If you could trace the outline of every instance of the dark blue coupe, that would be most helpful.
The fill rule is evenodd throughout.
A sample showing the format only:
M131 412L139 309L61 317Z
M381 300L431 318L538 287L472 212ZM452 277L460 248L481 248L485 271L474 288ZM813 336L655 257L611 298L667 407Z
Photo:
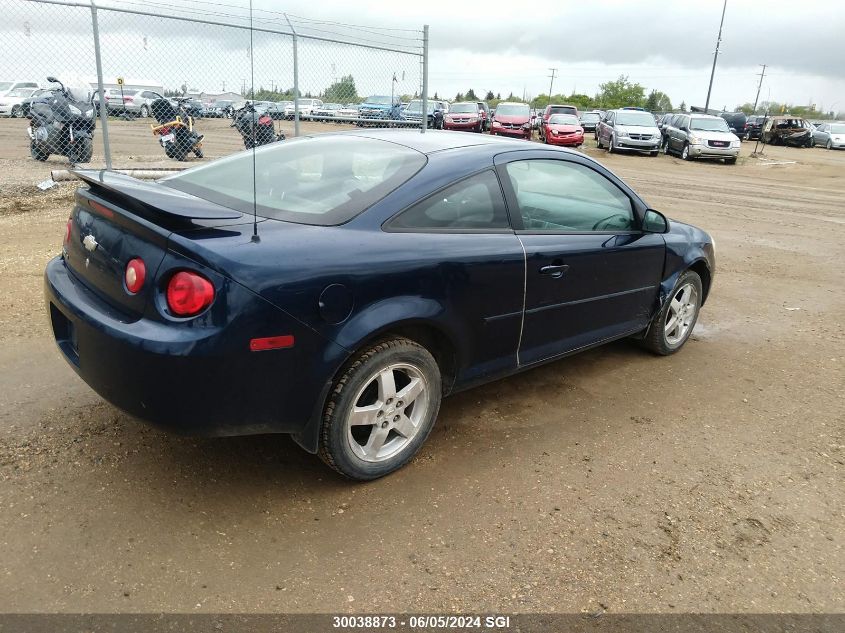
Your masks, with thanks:
M635 337L656 354L673 354L688 340L715 274L713 242L704 230L666 219L599 163L575 152L485 136L446 132L384 130L319 135L274 144L218 160L152 183L102 171L76 172L87 185L78 190L60 256L48 263L45 283L47 307L58 346L68 362L99 395L132 415L180 433L212 435L287 433L342 474L355 479L373 479L399 468L415 454L433 427L442 397L622 337Z

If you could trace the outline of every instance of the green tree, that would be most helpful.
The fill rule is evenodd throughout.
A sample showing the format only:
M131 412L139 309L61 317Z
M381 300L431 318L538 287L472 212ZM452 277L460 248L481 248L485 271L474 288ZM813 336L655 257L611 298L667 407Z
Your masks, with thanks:
M459 102L464 101L464 96L462 93L458 92L455 97L454 100L455 102Z
M479 99L476 94L472 88L470 88L467 92L464 97L466 101L479 101Z
M672 110L672 106L671 101L665 93L653 89L649 94L646 103L645 108L650 111L655 112L666 112Z
M685 102L683 101L682 101L679 106L679 111L682 112L687 112L687 107Z
M489 102L490 101L494 100L496 98L493 93L493 92L488 90L485 96L484 100Z
M609 81L600 85L600 90L596 97L597 104L605 108L617 108L627 106L642 107L645 102L645 91L643 86L637 83L630 82L627 76L621 75L616 81Z
M435 100L439 100L439 97L437 92L435 92L433 98Z
M340 80L330 85L325 91L322 99L327 102L333 102L346 103L359 101L354 77L351 74L342 76Z

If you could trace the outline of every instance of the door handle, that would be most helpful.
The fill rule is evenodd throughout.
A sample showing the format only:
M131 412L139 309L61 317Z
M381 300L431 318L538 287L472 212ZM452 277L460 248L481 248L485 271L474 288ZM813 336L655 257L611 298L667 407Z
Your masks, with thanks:
M548 275L554 278L558 278L562 277L565 272L569 269L569 266L564 264L553 264L544 266L539 269L540 274Z

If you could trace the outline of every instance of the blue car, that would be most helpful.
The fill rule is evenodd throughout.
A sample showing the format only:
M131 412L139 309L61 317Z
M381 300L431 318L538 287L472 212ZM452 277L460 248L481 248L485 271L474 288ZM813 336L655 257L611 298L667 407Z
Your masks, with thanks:
M603 165L577 152L482 135L404 130L358 130L285 141L233 155L151 183L104 171L76 171L85 184L77 192L60 256L49 262L45 276L46 305L58 349L80 376L107 401L147 422L184 434L223 435L287 433L344 476L365 481L388 474L412 459L431 430L443 397L623 337L634 337L653 352L668 356L684 346L713 282L714 242L702 229L664 218Z

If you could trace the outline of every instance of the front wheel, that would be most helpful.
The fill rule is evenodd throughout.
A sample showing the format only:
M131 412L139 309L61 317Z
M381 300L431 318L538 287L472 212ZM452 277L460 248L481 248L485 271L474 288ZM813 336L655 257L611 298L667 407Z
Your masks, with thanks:
M725 164L728 165L732 165L736 164L737 160L737 158L736 157L732 157L724 160Z
M654 317L642 342L646 348L659 355L669 355L675 353L683 346L690 336L697 321L703 296L701 280L698 274L690 269L681 274L670 296L661 309Z
M17 118L21 116L22 114L22 110L21 106L20 106L15 105L11 110L10 115L11 118Z
M91 139L86 137L78 137L72 145L68 154L68 158L72 164L83 163L89 163L93 154L93 143Z
M50 153L41 146L34 141L31 141L31 154L32 158L38 161L43 162L49 159Z
M140 117L143 118L148 118L150 113L149 109L147 105L142 105L142 106L140 110Z
M441 399L441 378L438 366L432 355L418 343L404 338L394 338L374 345L363 352L348 366L334 385L324 412L319 440L319 455L325 463L342 475L357 480L372 480L398 470L415 455L430 433L438 413Z
M682 150L681 157L684 160L691 160L692 158L690 154L689 145L688 143L685 143Z
M615 136L611 135L607 149L608 153L611 154L615 152L616 150L615 144L614 137Z
M833 149L832 139L829 139L826 144L826 149L831 150Z

